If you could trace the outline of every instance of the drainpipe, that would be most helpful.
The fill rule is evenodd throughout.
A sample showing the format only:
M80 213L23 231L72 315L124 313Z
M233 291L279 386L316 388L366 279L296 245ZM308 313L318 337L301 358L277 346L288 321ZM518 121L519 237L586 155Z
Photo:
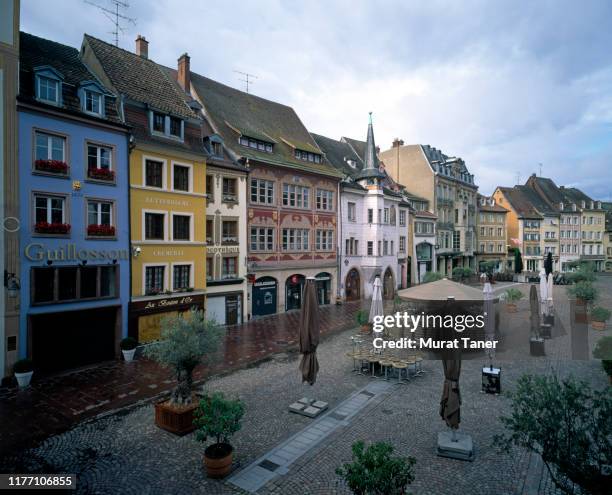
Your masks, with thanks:
M341 267L342 266L341 259L341 250L340 250L342 235L342 209L341 192L341 188L340 181L338 181L337 188L337 204L338 206L337 221L337 284L336 294L337 299L340 298L341 292L341 280L342 276Z

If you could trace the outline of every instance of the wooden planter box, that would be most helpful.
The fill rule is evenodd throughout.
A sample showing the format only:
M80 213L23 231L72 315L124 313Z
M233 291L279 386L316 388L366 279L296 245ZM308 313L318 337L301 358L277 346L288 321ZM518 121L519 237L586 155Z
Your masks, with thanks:
M606 329L606 322L604 321L600 321L592 320L591 323L593 329L603 331Z
M198 405L197 397L194 397L192 404L185 406L178 406L170 405L168 400L160 401L155 404L155 424L159 427L165 430L180 436L187 434L195 430L193 423L194 412Z
M515 313L518 311L517 304L515 303L506 303L506 311L509 313Z

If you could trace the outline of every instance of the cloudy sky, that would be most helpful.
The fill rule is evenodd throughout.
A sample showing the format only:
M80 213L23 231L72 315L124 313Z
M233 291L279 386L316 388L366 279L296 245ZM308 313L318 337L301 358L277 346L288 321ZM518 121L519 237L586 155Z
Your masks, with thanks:
M150 41L149 54L154 60L173 67L180 53L189 52L193 70L234 87L244 88L237 70L257 75L251 93L293 106L309 130L336 138L343 136L365 139L368 111L373 111L377 143L385 150L396 136L408 143L431 144L449 155L463 157L484 194L491 193L496 185L512 185L537 171L559 183L583 188L588 194L606 200L612 197L612 34L612 1L570 1L386 1L265 1L132 0L125 14L136 18L136 26L127 23L119 45L132 51L136 34L143 34ZM51 10L46 0L22 0L22 30L78 47L84 32L111 41L112 24L95 8L81 0L55 0ZM110 0L92 0L109 8Z

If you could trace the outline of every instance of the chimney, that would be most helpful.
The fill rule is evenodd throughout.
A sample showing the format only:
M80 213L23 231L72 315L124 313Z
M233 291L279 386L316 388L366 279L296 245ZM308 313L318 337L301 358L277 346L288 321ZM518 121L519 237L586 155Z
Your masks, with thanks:
M395 138L392 143L392 147L394 148L399 147L404 145L404 141L398 138Z
M184 53L179 57L178 62L178 81L183 90L188 93L190 92L190 58L188 54Z
M136 51L135 49L136 54L145 59L148 59L148 47L149 43L144 36L143 36L139 34L136 39Z

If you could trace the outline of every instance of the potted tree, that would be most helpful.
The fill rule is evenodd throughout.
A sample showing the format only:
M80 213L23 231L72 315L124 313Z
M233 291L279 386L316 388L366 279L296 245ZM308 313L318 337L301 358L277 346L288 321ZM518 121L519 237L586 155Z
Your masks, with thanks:
M27 359L22 359L15 362L13 366L13 371L18 384L19 388L25 388L29 386L33 373L33 364L31 360Z
M505 291L506 308L507 312L513 312L511 313L517 312L517 302L523 297L523 293L518 289L514 288L510 288Z
M392 456L394 448L389 443L379 442L370 445L366 448L363 441L357 441L352 446L352 461L336 469L336 474L343 477L351 492L357 495L373 495L378 494L401 495L406 493L406 488L414 479L412 468L416 461L414 457L402 457Z
M608 309L598 306L593 308L591 312L591 322L593 329L600 330L605 330L606 326L606 321L611 317L611 313Z
M204 464L209 478L224 478L231 470L233 455L233 448L229 442L229 438L241 428L241 421L244 414L244 404L238 399L234 400L226 399L220 391L212 394L203 396L200 401L194 415L194 423L197 429L195 438L204 443L211 436L216 442L206 448L204 454Z
M193 399L192 386L194 369L200 363L204 356L208 356L216 351L224 332L214 321L206 319L203 311L194 308L186 315L180 315L163 319L161 325L161 340L151 345L145 349L145 355L164 366L169 367L175 370L178 385L172 392L170 398L159 402L155 404L155 422L158 427L179 435L183 435L193 430L193 412L197 406Z
M368 319L369 321L369 314L366 310L362 309L356 313L356 321L361 328L361 332L364 333L369 333L371 329L370 326Z
M120 343L120 347L125 361L130 362L133 360L135 352L136 352L137 342L134 338L130 337L125 337Z
M576 300L576 304L583 306L591 304L596 300L598 295L596 290L593 286L591 282L587 280L583 280L574 284L567 289L569 295L573 296Z
M593 352L593 357L597 358L602 360L602 366L604 370L608 376L610 384L612 385L612 336L607 336L598 340L597 344Z

